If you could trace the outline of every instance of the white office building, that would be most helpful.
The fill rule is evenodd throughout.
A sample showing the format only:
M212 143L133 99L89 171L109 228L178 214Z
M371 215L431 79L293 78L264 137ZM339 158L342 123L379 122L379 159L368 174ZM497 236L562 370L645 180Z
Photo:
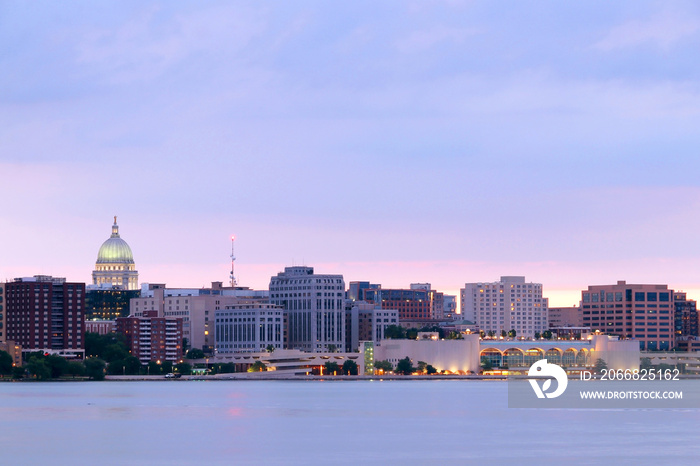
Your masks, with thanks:
M282 307L268 304L252 303L229 305L222 309L215 311L215 341L217 354L266 351L270 345L279 350L283 349L284 339L284 311Z
M271 303L283 307L287 316L288 327L287 348L313 352L323 352L333 348L340 349L344 348L345 328L344 303L345 286L342 275L330 275L314 274L313 267L296 266L289 267L271 278L269 289Z
M536 332L541 333L548 328L548 300L542 296L542 284L525 282L525 277L519 276L502 276L499 282L485 283L467 283L461 291L461 310L463 318L474 322L487 334L492 331L496 336L500 336L502 331L516 330L516 337L534 337Z

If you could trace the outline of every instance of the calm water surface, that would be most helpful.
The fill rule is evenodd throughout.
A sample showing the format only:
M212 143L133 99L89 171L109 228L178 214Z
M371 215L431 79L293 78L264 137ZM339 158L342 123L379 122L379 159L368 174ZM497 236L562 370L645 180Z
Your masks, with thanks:
M160 382L118 382L0 383L0 464L359 464L432 464L448 462L494 464L700 464L700 410L519 410L507 408L507 383L483 381L205 381L164 381Z

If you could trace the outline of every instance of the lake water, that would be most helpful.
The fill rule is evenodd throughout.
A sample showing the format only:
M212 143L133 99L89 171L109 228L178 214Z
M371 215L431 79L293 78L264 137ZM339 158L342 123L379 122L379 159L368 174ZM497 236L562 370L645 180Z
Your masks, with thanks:
M700 461L700 410L544 410L507 408L507 383L492 381L205 381L0 383L1 464L277 464L432 464L446 462L496 464L541 464L580 463L696 464Z

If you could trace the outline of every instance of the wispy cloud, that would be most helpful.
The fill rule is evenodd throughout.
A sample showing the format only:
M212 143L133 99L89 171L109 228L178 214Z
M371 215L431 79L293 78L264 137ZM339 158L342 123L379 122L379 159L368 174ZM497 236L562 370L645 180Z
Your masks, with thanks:
M668 49L684 38L697 34L700 29L700 18L668 12L665 12L651 18L643 20L631 20L612 28L605 37L596 43L594 47L601 50L608 51L646 45L652 45L664 49Z
M458 28L442 26L437 26L432 28L415 31L404 37L399 39L396 43L398 50L403 53L421 52L427 50L444 43L463 44L469 37L474 36L481 32L475 28Z

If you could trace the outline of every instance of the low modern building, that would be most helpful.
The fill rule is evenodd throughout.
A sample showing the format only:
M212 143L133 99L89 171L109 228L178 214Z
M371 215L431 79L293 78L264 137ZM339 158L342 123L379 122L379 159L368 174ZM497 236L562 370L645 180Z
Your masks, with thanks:
M479 347L479 335L466 335L460 340L435 340L428 338L413 340L404 339L400 340L383 340L373 348L375 360L387 360L395 366L402 359L409 357L415 366L420 360L433 366L439 371L448 371L454 373L462 373L466 374L473 373L478 374L480 370Z
M170 318L158 317L156 311L146 311L142 317L128 317L116 319L117 332L125 336L127 346L133 356L138 357L142 364L146 364L150 361L163 362L163 361L178 362L183 356L182 340L183 336L183 323L181 318Z
M385 340L373 345L362 345L363 350L373 352L372 358L362 358L373 361L387 360L395 366L399 360L409 357L415 367L420 360L434 366L437 370L463 374L478 373L482 370L481 364L486 361L499 372L510 374L522 374L527 372L532 364L541 359L564 366L569 371L576 371L594 366L597 359L603 359L611 369L639 369L640 357L639 343L633 340L620 340L616 337L605 335L593 335L590 339L581 341L549 340L530 341L526 340L486 339L481 341L478 335L465 335L463 340L435 340L429 339L407 340ZM364 362L368 367L370 362Z
M251 302L239 304L229 305L222 309L215 311L215 336L216 354L235 353L245 352L249 353L266 351L271 345L276 351L284 348L284 331L285 327L284 310L281 306Z

